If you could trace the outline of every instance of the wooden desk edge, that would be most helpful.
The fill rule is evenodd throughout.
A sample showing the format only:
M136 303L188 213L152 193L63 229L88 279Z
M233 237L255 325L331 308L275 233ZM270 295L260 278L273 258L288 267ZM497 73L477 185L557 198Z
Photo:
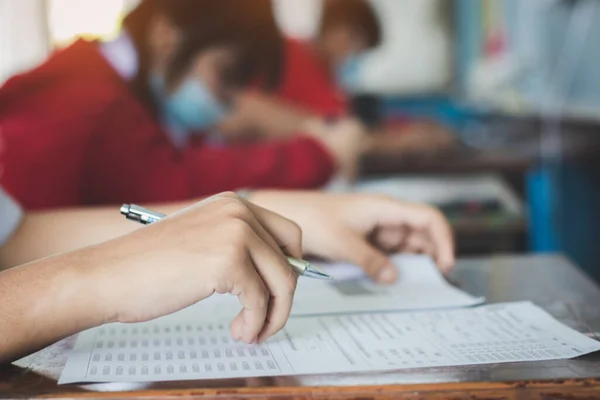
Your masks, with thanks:
M600 395L600 379L595 378L575 379L540 381L493 382L465 382L430 384L377 385L359 386L352 386L278 387L266 387L191 389L159 389L130 392L67 392L38 396L38 398L66 398L70 399L89 398L154 398L158 397L195 398L229 398L233 397L262 398L271 397L297 399L320 397L333 398L353 398L370 399L385 398L390 396L406 398L419 397L426 394L432 398L447 398L450 394L454 398L472 398L473 394L482 395L494 395L494 399L505 398L520 398L524 391L543 399L548 395L567 395L571 398L589 398L590 394Z

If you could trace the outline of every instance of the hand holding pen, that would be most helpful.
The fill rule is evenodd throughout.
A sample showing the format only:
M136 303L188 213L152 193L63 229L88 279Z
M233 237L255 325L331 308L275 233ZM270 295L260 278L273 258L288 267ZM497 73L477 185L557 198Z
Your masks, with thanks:
M157 222L166 217L164 214L158 213L136 205L124 204L121 208L121 214L125 216L128 219L142 224L147 225ZM288 263L295 272L302 276L311 278L328 280L332 278L324 272L313 266L307 261L291 257L287 257Z
M300 257L302 252L301 231L297 224L266 209L250 205L232 193L225 193L208 199L174 214L155 224L162 216L155 213L151 216L142 211L126 206L122 210L129 218L150 225L116 241L119 246L119 256L103 267L108 277L118 275L119 279L99 283L98 287L109 287L115 300L108 310L112 322L138 322L152 319L178 311L215 294L231 294L238 297L243 309L230 325L233 338L249 343L262 342L283 327L290 313L298 275L293 273L281 248L285 248L289 256Z

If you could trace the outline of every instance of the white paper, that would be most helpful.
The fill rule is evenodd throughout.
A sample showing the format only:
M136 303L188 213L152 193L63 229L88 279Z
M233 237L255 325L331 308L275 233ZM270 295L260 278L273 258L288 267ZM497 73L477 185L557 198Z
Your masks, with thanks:
M379 285L371 281L360 268L347 264L332 264L319 266L336 279L331 282L300 278L292 313L298 315L332 314L355 312L400 311L465 307L481 304L486 300L480 297L475 297L449 284L440 273L430 257L416 255L402 255L391 258L397 268L399 279L395 284L388 286Z
M249 346L235 342L230 338L228 321L177 320L171 319L132 325L114 324L81 333L58 383L95 382L137 382L301 375L333 373L381 371L413 368L530 361L571 358L600 350L600 343L565 326L529 302L501 304L465 309L408 313L386 313L301 317L292 318L280 333L262 345Z
M14 362L13 365L27 370L53 380L58 380L68 359L67 354L72 350L75 345L77 336L72 336L47 347L39 351Z
M341 263L316 265L329 273L336 279L332 281L324 281L301 277L299 278L291 315L299 316L358 312L403 311L465 307L482 304L486 299L472 296L448 283L440 273L430 257L416 255L402 255L391 258L398 271L399 279L394 285L382 286L374 283L356 266ZM212 315L217 313L224 318L234 318L239 312L241 307L237 298L229 295L216 295L183 311L190 318L195 318L199 315Z

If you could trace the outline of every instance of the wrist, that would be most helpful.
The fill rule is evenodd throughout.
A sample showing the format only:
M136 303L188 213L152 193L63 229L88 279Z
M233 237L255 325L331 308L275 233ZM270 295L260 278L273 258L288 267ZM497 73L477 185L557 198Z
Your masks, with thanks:
M131 284L127 278L127 271L134 267L139 266L140 261L132 247L136 247L131 240L131 235L126 235L123 240L117 239L77 252L79 260L72 262L75 267L77 287L73 289L72 298L80 303L78 311L86 312L86 316L81 318L89 328L110 323L117 322L124 309L130 305L130 301L125 301L131 288Z
M71 284L72 292L71 297L73 302L79 303L74 306L77 314L87 329L114 321L117 312L111 300L113 298L112 294L115 289L110 280L105 279L106 273L102 265L102 251L107 251L102 244L99 249L94 248L84 249L78 258L82 261L75 260L72 275L73 284Z
M366 135L363 139L361 145L362 145L361 150L361 154L364 155L368 155L377 150L377 139L373 137L375 136L373 135Z
M327 130L328 126L326 122L322 118L316 117L312 117L305 118L300 125L300 129L305 135L321 140L323 140L329 136Z
M62 332L60 336L62 337L103 324L105 320L104 310L96 295L98 283L91 275L90 254L84 254L85 250L53 257L41 262L40 266L35 263L24 268L37 268L37 273L41 278L46 277L42 290L38 294L42 300L35 302L31 310L33 313L31 321L46 321L50 315L52 319L51 325L58 327L52 330L48 324L49 331Z

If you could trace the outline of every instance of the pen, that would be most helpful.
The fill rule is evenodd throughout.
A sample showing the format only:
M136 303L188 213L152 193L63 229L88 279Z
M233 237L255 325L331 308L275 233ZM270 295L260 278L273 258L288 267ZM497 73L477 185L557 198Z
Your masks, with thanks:
M128 219L142 224L147 225L157 222L166 217L166 215L149 210L143 207L131 204L124 204L120 210L121 214L125 216ZM315 279L330 280L333 278L332 277L312 265L308 262L304 260L288 257L287 260L290 265L299 275Z

